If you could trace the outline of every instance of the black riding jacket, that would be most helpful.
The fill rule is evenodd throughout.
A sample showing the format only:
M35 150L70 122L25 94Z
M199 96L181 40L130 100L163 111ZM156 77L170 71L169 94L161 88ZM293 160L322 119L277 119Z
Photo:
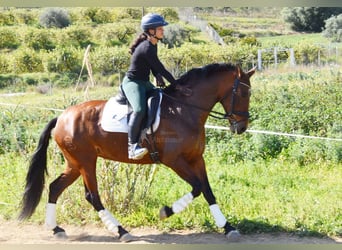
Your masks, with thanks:
M145 40L138 45L135 50L131 58L131 61L129 69L126 74L129 79L134 80L138 80L149 81L150 71L155 77L158 73L161 75L169 82L174 85L177 82L170 72L166 70L164 66L160 61L157 55L157 45L153 45L149 40Z

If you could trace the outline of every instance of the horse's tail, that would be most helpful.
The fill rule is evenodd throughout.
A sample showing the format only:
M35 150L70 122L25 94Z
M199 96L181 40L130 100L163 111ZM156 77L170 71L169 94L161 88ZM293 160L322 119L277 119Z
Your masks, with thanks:
M26 183L22 201L22 208L19 216L19 220L23 220L30 217L34 212L41 198L42 193L45 182L45 174L47 174L47 150L52 129L56 126L57 118L54 118L47 124L40 137L38 146L32 157L30 161L29 169L26 178Z

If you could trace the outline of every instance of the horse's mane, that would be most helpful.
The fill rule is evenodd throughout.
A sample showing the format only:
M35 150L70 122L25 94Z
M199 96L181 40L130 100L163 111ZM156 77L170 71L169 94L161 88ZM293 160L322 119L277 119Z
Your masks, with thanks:
M191 83L196 83L198 78L199 79L205 79L210 77L220 72L229 71L234 71L236 68L236 66L232 64L228 63L213 63L197 68L193 68L182 75L180 77L177 81L179 85L190 85L191 88ZM173 90L175 86L171 86L167 88L171 91Z

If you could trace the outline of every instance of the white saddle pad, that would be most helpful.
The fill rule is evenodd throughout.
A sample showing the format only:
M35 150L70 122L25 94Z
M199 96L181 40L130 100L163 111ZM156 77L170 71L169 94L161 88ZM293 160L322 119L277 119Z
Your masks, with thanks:
M128 133L128 126L127 122L128 110L128 106L126 105L119 104L115 99L115 97L111 97L106 103L104 109L100 123L103 130L107 131L108 132L117 132ZM159 105L154 123L152 127L153 127L153 131L156 131L159 125L160 121L160 106L162 98L162 93L159 93L160 97ZM147 131L148 134L151 134L151 130L150 127Z

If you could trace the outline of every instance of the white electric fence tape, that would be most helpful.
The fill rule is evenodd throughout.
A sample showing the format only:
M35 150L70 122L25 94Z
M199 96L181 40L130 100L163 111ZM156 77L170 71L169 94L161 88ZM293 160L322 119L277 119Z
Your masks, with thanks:
M296 137L300 138L317 139L333 141L338 141L342 142L342 138L333 138L323 137L311 136L296 134L285 133L281 132L277 132L261 130L257 130L247 129L246 132L251 133L262 134L266 134L282 136ZM27 108L31 108L45 110L57 111L61 112L64 111L63 109L47 108L38 107L34 106L28 106L19 104L1 103L0 104L0 105ZM221 130L230 130L230 128L221 126L207 125L204 126L207 128Z

